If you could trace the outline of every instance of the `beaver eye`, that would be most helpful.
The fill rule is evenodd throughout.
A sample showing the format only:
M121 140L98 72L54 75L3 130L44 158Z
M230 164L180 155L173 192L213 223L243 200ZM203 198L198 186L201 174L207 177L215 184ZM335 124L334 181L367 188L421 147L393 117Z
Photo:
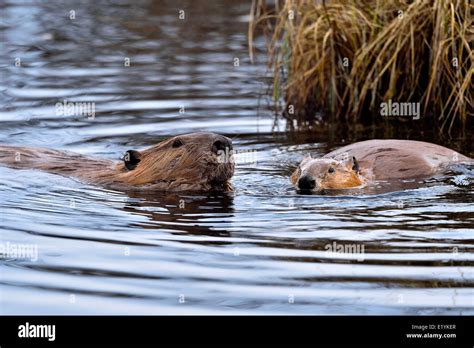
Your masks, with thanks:
M178 148L183 145L185 144L179 139L177 139L172 143L172 147L174 148Z
M329 173L334 173L335 171L335 169L333 167L329 167L328 172Z

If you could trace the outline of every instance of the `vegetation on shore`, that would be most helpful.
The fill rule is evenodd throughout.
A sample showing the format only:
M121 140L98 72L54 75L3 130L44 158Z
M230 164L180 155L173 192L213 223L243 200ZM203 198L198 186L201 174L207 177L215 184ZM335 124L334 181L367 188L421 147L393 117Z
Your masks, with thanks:
M270 65L274 72L273 99L276 104L283 99L285 103L283 115L300 127L310 126L318 122L357 122L374 123L382 120L381 107L382 103L418 103L422 121L428 121L444 132L450 132L454 128L465 129L473 124L474 114L473 110L474 100L473 86L474 56L473 52L474 28L472 17L474 6L469 0L305 0L282 0L271 6L264 0L253 0L249 30L249 43L251 53L254 30L263 27L269 39L268 46Z

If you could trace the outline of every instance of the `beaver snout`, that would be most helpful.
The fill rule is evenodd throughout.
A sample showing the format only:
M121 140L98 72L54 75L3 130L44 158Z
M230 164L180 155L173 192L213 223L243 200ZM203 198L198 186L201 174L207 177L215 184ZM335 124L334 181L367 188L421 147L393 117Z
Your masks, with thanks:
M223 136L219 136L219 138L215 141L214 142L211 149L213 153L218 154L221 150L221 152L230 151L233 149L232 142L229 138Z
M298 188L304 190L310 190L314 189L316 185L316 182L311 176L307 175L303 175L298 181Z

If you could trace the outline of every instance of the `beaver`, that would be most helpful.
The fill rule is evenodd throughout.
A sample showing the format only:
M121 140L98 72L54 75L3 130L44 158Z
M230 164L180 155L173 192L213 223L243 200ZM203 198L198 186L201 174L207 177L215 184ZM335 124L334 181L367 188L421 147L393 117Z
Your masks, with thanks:
M120 190L137 189L141 190L174 191L232 191L230 180L234 172L233 152L232 141L227 137L213 133L201 132L176 136L163 141L147 149L141 151L133 150L126 151L121 161L88 157L80 154L52 149L10 146L0 146L0 163L13 168L22 169L37 169L78 179L84 182Z
M328 189L342 189L363 187L377 180L398 180L414 178L428 178L445 170L451 165L457 163L474 163L474 160L459 153L442 146L421 141L401 140L390 139L386 140L375 139L355 143L338 149L327 154L320 158L305 157L291 176L291 181L298 189L316 191Z

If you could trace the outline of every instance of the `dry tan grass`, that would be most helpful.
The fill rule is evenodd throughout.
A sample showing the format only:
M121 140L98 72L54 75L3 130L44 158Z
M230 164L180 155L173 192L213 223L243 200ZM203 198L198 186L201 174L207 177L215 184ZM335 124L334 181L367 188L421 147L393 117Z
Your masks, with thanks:
M254 30L263 24L270 38L268 47L271 65L274 71L274 101L282 97L286 102L285 115L302 126L313 123L317 112L323 111L327 121L375 121L380 111L380 103L390 100L401 102L420 102L422 118L430 118L443 131L450 131L455 126L465 127L473 121L473 83L474 60L473 49L474 29L472 19L473 5L467 0L335 0L329 1L291 0L281 1L270 11L263 0L254 0L252 6L252 17L249 29L250 49Z

